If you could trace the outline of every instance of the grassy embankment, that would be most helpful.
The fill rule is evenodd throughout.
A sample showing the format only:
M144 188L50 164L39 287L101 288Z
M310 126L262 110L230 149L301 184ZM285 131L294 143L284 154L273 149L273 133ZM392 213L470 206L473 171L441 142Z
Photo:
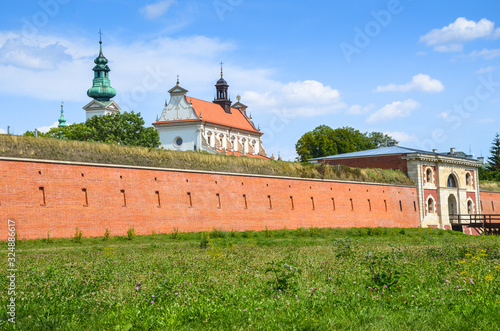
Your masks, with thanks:
M480 190L489 191L500 191L500 182L488 181L480 181L479 186L480 186Z
M140 236L131 240L121 237L97 238L38 240L18 242L16 248L16 330L250 330L496 330L500 329L500 251L498 237L472 237L456 232L428 229L306 229L235 233L214 231L207 242L207 234L175 232L169 235ZM6 322L7 291L0 292L0 329L9 330L14 326ZM0 276L0 288L8 289L8 278ZM2 254L1 264L7 266L7 254Z
M294 162L287 162L257 159L246 157L237 157L195 152L183 152L135 147L127 147L107 144L40 138L0 135L0 156L52 160L143 166L181 169L213 171L307 178L330 179L397 184L413 185L412 181L401 171L378 169L360 169L341 166L328 166L316 164L302 164Z

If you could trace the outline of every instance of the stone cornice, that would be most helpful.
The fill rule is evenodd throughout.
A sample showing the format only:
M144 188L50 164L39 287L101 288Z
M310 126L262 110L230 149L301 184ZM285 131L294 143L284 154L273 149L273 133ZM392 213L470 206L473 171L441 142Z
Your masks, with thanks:
M409 154L401 159L409 161L421 161L428 162L443 163L473 167L479 168L482 164L480 162L475 160L456 157L449 157L441 155L429 155L416 153L414 154Z

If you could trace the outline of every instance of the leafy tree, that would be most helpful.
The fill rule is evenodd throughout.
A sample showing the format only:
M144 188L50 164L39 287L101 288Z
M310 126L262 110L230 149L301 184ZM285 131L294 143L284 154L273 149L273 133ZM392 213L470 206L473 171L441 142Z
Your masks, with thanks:
M306 161L311 158L333 155L364 150L387 146L392 142L398 142L391 137L379 132L363 133L351 127L345 127L333 129L325 125L320 125L313 130L304 134L298 141L296 145L296 150L302 162Z
M386 134L384 134L380 132L372 132L368 134L368 138L375 144L376 148L383 147L387 147L391 145L392 144L397 143L397 140Z
M83 123L73 124L66 127L59 127L51 129L49 132L39 134L39 136L60 139L101 142L131 146L158 147L160 144L158 132L152 127L144 128L145 123L140 113L136 113L132 112L124 112L120 114L115 114L100 116L94 116ZM34 136L34 132L29 131L24 134L26 136Z

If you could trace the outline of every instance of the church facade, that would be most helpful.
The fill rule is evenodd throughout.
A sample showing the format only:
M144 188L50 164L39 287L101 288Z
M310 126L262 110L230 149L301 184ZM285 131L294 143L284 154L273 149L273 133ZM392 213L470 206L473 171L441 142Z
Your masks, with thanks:
M153 125L160 135L161 147L172 150L190 151L197 150L223 154L268 159L261 138L263 133L256 127L251 118L246 112L247 106L241 103L238 95L238 102L233 104L228 96L228 85L223 76L221 67L221 76L216 85L216 99L212 102L205 101L187 96L187 90L180 86L179 79L175 86L169 90L170 100L166 103L161 115Z

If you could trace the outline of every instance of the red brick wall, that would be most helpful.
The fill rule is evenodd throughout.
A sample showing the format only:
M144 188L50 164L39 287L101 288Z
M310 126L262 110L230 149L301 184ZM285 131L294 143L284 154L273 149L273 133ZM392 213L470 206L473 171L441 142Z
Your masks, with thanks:
M130 168L0 160L0 217L7 227L7 219L16 220L18 234L21 239L44 238L49 230L51 237L73 237L77 225L85 237L103 236L107 227L113 235L125 235L129 228L134 227L137 234L166 233L177 227L182 232L209 230L216 228L227 230L263 230L266 226L270 229L309 227L416 227L419 223L419 215L415 188L393 186L278 178L273 178ZM1 230L0 240L6 240L7 230ZM84 207L86 194L81 190L86 188L88 205ZM192 207L189 206L188 191L191 195ZM125 195L126 207L124 201L122 189ZM161 199L158 208L158 194ZM293 211L290 197L293 197ZM247 208L243 195L246 195ZM335 203L334 211L332 197Z
M374 168L389 169L400 170L407 173L407 161L402 159L406 154L401 155L378 156L368 157L362 157L341 159L321 160L318 162L324 162L328 164L337 165L343 165L351 167L364 168Z
M481 191L480 194L480 199L482 207L482 209L481 213L484 214L499 214L500 216L500 192L489 192Z

